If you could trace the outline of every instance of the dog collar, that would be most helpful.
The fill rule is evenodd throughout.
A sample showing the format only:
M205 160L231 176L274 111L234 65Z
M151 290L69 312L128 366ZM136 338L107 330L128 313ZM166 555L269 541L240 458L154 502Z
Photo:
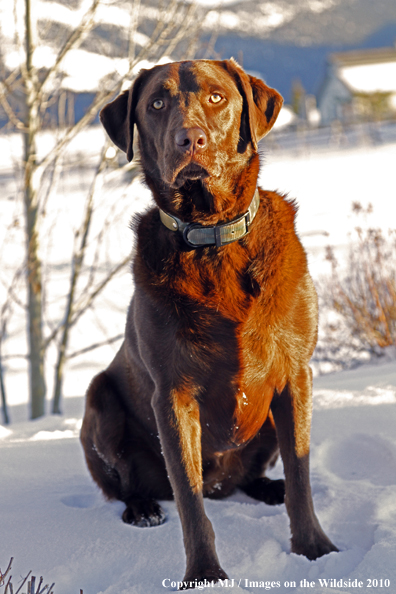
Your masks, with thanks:
M217 247L231 243L240 239L248 233L251 225L258 211L260 200L258 188L256 190L247 212L245 214L231 222L212 226L203 226L197 223L185 223L176 217L165 212L159 208L161 222L170 230L174 232L180 232L188 246L195 248L213 245Z

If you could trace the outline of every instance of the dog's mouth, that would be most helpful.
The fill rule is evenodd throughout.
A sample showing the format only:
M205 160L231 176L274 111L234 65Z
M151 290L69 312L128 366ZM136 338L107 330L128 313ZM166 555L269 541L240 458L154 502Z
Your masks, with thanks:
M200 165L194 162L190 162L178 172L174 182L174 186L180 187L188 180L202 180L208 178L210 175L207 170Z

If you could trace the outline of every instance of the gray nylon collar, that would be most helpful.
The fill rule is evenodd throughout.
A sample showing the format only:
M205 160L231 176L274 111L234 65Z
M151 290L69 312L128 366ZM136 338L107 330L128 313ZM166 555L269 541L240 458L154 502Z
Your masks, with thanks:
M245 214L231 222L212 226L203 226L197 223L186 223L174 216L170 215L159 209L161 221L169 230L182 233L183 239L190 247L195 248L213 245L218 247L231 243L240 239L246 235L249 231L250 226L256 216L260 202L259 192L257 188L247 212Z

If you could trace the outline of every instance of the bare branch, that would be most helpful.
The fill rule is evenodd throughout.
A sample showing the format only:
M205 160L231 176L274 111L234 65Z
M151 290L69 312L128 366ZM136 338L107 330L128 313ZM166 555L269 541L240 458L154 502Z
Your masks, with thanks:
M75 303L75 293L77 284L81 271L86 251L89 230L91 225L93 210L93 200L96 187L99 177L105 166L105 156L107 145L103 149L98 167L86 201L85 214L81 231L82 236L79 250L73 256L72 272L69 289L67 303L65 319L63 325L63 330L61 342L58 352L58 358L55 373L55 383L53 407L53 413L60 413L59 407L61 392L61 386L63 375L63 368L66 356L66 351Z
M26 312L27 308L26 304L22 302L19 298L17 294L12 286L10 286L9 289L9 296L12 300L15 303L22 309ZM26 268L25 265L23 269L25 272Z
M95 13L99 4L100 0L93 0L92 4L88 11L86 12L81 21L79 26L74 30L64 44L58 54L54 64L51 68L49 68L45 76L38 89L37 96L38 100L40 100L46 85L51 78L58 72L58 67L68 52L72 49L77 47L81 43L83 39L89 32L93 26Z
M11 314L11 300L18 305L23 309L26 310L25 304L21 302L15 293L14 287L16 286L18 282L21 278L26 269L26 265L23 265L18 268L14 274L10 283L7 290L7 295L0 312L1 327L0 330L0 344L4 336L4 327L7 321Z
M44 350L54 340L62 328L64 329L72 325L71 318L74 307L74 301L76 284L81 270L83 260L85 253L88 235L92 217L93 209L93 198L98 181L98 177L102 171L105 165L105 159L106 145L102 151L101 157L92 181L91 187L86 201L84 221L81 229L82 237L79 250L74 252L72 264L72 272L68 297L66 312L64 320L54 328L50 335L44 342Z
M135 57L135 53L136 47L135 38L138 26L141 0L134 0L131 6L131 19L129 31L129 49L128 53L129 59L129 68L131 71L131 65Z
M0 586L3 586L5 578L9 572L10 572L13 560L13 557L11 557L9 564L4 574L1 572L1 568L0 571Z
M59 164L63 155L60 151L56 156L52 163L52 169L50 175L50 180L44 197L41 201L41 214L45 214L48 201L54 188L55 187L60 175L60 169Z
M70 327L76 324L78 320L93 304L96 298L120 270L128 264L131 259L131 254L125 258L117 265L112 269L108 275L96 288L85 301L77 302L74 308L76 312L70 323ZM57 336L64 324L63 320L59 325L57 325L46 339L43 348L46 349L49 345ZM10 357L3 357L6 359ZM18 355L14 355L15 358Z
M45 594L46 591L49 594L53 594L54 582L50 587L48 584L42 587L43 581L43 577L40 577L37 589L35 585L36 581L36 577L32 576L30 580L28 581L27 586L28 587L27 594ZM2 574L0 570L0 587L4 585L4 579L9 572L13 561L12 556L5 574ZM12 576L10 574L6 587L4 594L10 593L10 594L14 593L12 581L11 583ZM20 592L32 572L30 570L21 584L15 594L21 593Z
M83 290L85 294L90 290L93 285L95 278L95 273L97 272L100 255L100 251L102 244L102 240L110 224L108 220L105 220L98 235L94 239L96 245L93 259L89 269L88 279Z
M164 25L158 36L155 40L155 44L159 46L163 44L164 41L167 37L174 27L175 20L177 23L177 15L179 7L179 3L178 0L172 0L167 8L164 12L162 17L163 18L159 20L164 23Z
M55 146L39 164L42 171L55 159L63 148L73 140L73 138L95 118L99 109L116 93L112 90L111 92L107 91L101 91L98 93L83 117L71 128L66 133L58 142ZM122 83L120 81L116 87L121 87Z
M16 68L9 74L7 78L4 78L1 82L5 88L7 92L6 94L9 94L14 90L14 86L20 82L21 81L17 78L20 74L20 69Z
M75 316L72 320L71 324L75 324L80 317L91 307L93 303L96 298L103 290L116 274L120 271L130 262L131 258L131 254L125 258L117 265L113 269L106 277L96 288L81 306L77 303L76 308L77 312Z
M17 0L14 0L13 8L14 26L16 44L19 51L20 52L24 51L23 44L19 36L18 19L18 13ZM26 63L22 60L20 65L21 75L24 82L28 77L26 67Z
M32 594L44 594L47 590L47 594L51 594L52 589L55 584L53 583L50 587L47 583L41 590L41 587L43 583L43 577L40 577L40 580L36 592L33 591ZM33 581L33 576L32 579Z
M2 361L2 341L6 331L6 324L5 319L2 324L1 330L0 343L0 393L2 409L3 420L5 425L8 425L10 421L8 412L8 408L6 390L5 386L3 370ZM0 569L0 585L2 585L4 576L2 575ZM10 564L4 575L6 575L11 565ZM12 559L10 563L12 563Z
M31 570L30 570L24 579L21 585L18 589L15 594L18 594L21 590L24 585L32 572Z
M208 59L212 57L214 53L214 47L218 37L218 29L215 27L213 30L206 49L204 57Z
M112 344L116 342L124 337L124 333L116 335L113 337L100 342L95 343L89 346L74 352L68 355L67 358L69 360L76 357L89 352L98 348Z
M6 93L4 93L3 86L4 88L3 82L0 81L0 102L4 110L10 121L17 129L23 131L27 131L23 123L16 115L14 111L10 105L6 97Z
M5 361L15 359L19 359L28 360L28 355L26 354L7 354L9 355L5 355L1 358Z
M190 30L192 36L194 36L196 31L200 28L200 23L198 19L196 19L197 8L196 4L191 3L188 8L185 15L183 15L183 19L179 22L179 27L178 32L172 35L168 46L165 51L166 54L171 55L174 50L177 46L180 41L185 37L185 31Z

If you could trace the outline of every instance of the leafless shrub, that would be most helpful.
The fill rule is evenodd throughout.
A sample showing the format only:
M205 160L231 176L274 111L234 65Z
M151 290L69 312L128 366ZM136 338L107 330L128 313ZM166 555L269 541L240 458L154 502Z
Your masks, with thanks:
M22 589L25 585L27 586L26 594L55 594L53 588L55 584L48 585L43 585L43 577L40 577L36 586L36 577L31 575L32 571L29 571L17 589L14 589L14 586L12 582L12 575L9 575L7 582L6 577L10 574L13 558L11 558L8 566L4 574L0 571L0 587L5 586L4 594L25 594Z
M17 590L15 585L13 585L11 571L13 560L12 556L7 568L4 573L0 570L0 588L5 587L4 594L54 594L54 589L55 583L43 585L43 577L40 577L36 586L36 577L31 575L32 571L29 571L27 575L22 580ZM22 592L22 588L26 585L27 589L26 592ZM83 594L83 590L81 588L79 594ZM6 582L7 575L8 577Z
M382 348L396 344L396 229L390 229L386 235L381 229L356 227L355 232L356 240L350 244L346 269L341 270L332 247L327 247L326 254L326 259L331 263L332 269L331 279L327 288L331 307L341 315L352 336L359 341L362 346L376 352L378 348ZM365 210L360 203L356 202L351 207L356 214L367 217L373 211L370 204Z

